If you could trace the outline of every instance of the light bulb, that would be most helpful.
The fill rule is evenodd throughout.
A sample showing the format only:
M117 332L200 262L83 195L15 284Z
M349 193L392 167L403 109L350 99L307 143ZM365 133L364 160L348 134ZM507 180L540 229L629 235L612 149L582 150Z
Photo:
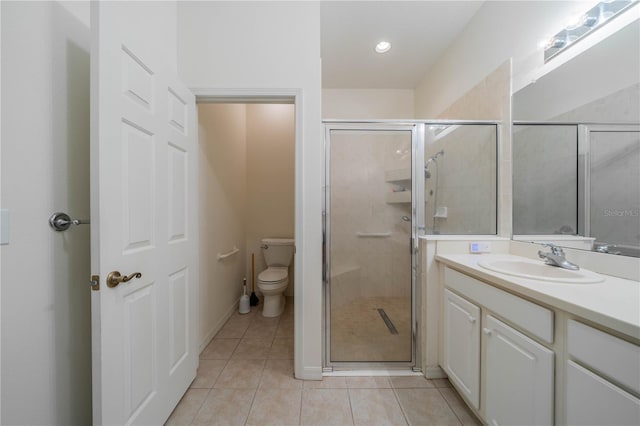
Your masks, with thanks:
M378 53L384 53L388 52L391 48L391 46L390 42L384 41L380 41L375 47L375 51Z

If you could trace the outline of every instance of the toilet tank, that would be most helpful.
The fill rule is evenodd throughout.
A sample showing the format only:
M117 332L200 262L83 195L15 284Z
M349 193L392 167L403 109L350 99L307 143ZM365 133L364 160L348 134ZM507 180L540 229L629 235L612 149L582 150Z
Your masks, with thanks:
M294 247L295 240L288 238L266 238L261 240L264 255L267 266L289 266L294 252Z

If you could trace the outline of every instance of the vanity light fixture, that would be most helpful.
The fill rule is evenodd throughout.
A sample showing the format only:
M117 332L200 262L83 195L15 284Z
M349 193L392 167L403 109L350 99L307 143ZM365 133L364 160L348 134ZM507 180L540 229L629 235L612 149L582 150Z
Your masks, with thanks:
M386 41L380 41L375 47L375 51L378 53L384 53L388 52L391 48L391 43Z
M575 16L568 20L564 28L548 40L544 49L544 59L545 63L562 51L575 43L596 29L602 26L612 18L620 14L639 2L638 0L604 0L580 16Z

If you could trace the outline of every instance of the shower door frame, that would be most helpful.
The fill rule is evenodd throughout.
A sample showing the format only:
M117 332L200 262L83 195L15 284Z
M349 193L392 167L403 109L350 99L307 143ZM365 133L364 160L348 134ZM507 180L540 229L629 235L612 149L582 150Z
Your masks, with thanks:
M610 133L621 132L640 132L640 123L588 123L575 123L578 130L578 216L578 235L583 235L586 237L591 237L591 169L590 165L591 157L591 133L604 132Z
M417 318L419 297L417 286L418 276L419 236L424 234L425 229L424 198L424 180L416 178L416 170L424 170L424 122L418 122L391 120L367 120L363 121L343 120L323 120L324 130L323 205L322 215L323 221L323 266L324 306L325 318L323 324L324 345L323 358L323 372L330 372L336 369L353 369L357 370L370 369L411 369L420 371L417 361L419 357L419 349L417 341L421 325ZM410 241L411 275L411 361L387 361L383 362L355 361L331 362L331 306L330 302L331 292L331 258L330 254L331 242L331 221L330 217L331 205L331 189L329 181L330 175L331 134L333 130L340 131L408 131L411 135L411 189L412 193L411 208L411 237Z

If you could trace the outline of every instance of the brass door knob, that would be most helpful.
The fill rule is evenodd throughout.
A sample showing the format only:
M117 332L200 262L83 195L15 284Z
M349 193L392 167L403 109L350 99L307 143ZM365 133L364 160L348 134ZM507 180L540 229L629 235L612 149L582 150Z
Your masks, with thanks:
M127 282L134 278L142 278L142 273L138 272L133 273L127 276L122 276L119 271L111 271L107 276L107 287L112 288L117 286L123 282Z

